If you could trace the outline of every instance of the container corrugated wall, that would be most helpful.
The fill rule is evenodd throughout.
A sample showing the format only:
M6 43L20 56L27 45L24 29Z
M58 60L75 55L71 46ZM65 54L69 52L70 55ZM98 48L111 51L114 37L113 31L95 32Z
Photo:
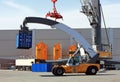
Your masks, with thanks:
M48 59L47 54L47 45L43 42L38 42L40 43L36 44L36 59L48 60L46 59Z
M46 63L41 63L39 64L32 64L32 72L51 72L52 66L52 64L48 63L50 64Z
M60 43L59 42L53 46L53 59L56 60L63 58L62 57L62 47Z
M28 49L32 47L32 31L24 31L26 32L22 31L19 31L19 32L16 37L16 48L21 49Z
M74 44L70 46L69 49L69 56L72 56L74 52L75 52L77 48L76 44Z

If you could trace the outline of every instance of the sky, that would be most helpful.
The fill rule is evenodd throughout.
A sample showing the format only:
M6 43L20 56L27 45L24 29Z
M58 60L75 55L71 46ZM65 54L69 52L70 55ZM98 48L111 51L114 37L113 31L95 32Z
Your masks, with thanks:
M9 29L20 29L20 25L21 25L25 17L31 16L38 17L45 17L46 13L49 13L47 12L52 11L53 7L51 0L0 0L0 29L6 30ZM58 0L56 4L57 10L63 17L63 20L60 19L56 21L58 21L67 25L73 28L91 28L89 24L89 22L87 18L84 14L79 11L81 11L81 7L80 0ZM120 28L120 0L100 0L103 9L106 25L107 27L112 28ZM46 29L50 28L50 27L42 25L34 24L29 24L28 26L32 29ZM103 27L103 24L102 25Z

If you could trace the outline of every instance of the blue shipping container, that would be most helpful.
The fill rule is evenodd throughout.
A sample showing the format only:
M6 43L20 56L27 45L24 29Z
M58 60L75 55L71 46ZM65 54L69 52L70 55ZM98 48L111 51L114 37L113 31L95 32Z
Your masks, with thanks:
M19 35L17 33L16 40L16 48L18 48L20 44L19 43Z
M32 72L51 72L52 66L52 64L42 63L38 64L32 64Z
M32 47L32 31L19 31L18 35L17 33L16 42L16 48L21 49L28 49Z

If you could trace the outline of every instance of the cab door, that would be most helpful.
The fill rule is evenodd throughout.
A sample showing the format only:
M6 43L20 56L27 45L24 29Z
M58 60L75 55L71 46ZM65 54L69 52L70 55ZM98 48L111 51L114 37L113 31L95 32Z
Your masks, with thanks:
M80 63L80 58L81 60L80 56L74 56L70 58L67 64L70 68L71 67L73 73L77 73L78 71L78 70Z

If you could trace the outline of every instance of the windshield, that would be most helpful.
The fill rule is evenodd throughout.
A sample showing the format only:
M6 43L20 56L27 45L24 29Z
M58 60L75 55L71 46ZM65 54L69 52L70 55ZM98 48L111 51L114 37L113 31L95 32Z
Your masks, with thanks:
M67 63L67 65L71 66L74 65L79 65L81 60L81 57L79 56L74 56L70 57L70 58Z

